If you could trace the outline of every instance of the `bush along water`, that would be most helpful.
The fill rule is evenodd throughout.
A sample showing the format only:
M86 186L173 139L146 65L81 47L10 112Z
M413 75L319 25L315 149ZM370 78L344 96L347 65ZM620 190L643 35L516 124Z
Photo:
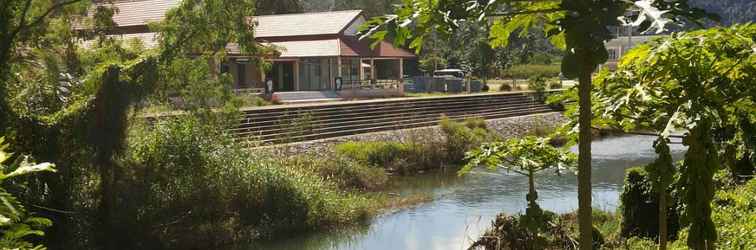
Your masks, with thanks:
M567 232L560 227L553 213L542 210L536 201L538 196L535 185L535 174L547 170L552 170L558 173L575 165L576 161L575 155L565 149L557 148L551 145L548 138L531 136L512 139L502 142L485 143L467 154L468 163L460 170L460 174L464 174L479 166L484 166L490 169L503 168L507 170L528 177L528 183L527 206L525 214L516 218L511 216L499 215L488 232L472 246L487 249L554 249L575 248L574 240L569 240Z
M338 156L352 159L360 163L383 169L391 173L410 174L420 171L439 168L449 165L457 165L464 162L465 152L485 142L493 141L498 139L497 135L487 129L485 121L481 119L468 119L460 123L444 117L439 124L444 135L443 139L431 138L418 138L412 137L404 142L386 141L365 141L341 143L335 147L335 151Z
M358 222L368 217L370 207L366 198L339 189L338 184L324 178L313 172L286 166L281 160L269 155L249 151L217 127L206 124L195 118L187 116L178 118L162 120L148 128L134 129L129 138L128 153L124 160L126 167L120 173L123 177L117 187L120 191L118 222L121 239L112 239L129 248L175 249L215 248L248 241L269 238L284 232L289 233Z

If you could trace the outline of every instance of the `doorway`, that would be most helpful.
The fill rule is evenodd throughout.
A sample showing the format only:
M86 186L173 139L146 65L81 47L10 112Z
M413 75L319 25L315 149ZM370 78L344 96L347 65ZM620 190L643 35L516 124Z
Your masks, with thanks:
M274 83L273 89L277 92L284 91L294 91L294 62L274 62L271 73L271 78Z

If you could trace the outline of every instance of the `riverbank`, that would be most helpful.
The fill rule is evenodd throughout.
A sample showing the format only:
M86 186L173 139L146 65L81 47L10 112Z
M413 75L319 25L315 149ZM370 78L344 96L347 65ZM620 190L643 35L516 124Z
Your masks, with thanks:
M369 224L352 227L342 227L343 230L317 230L288 237L284 240L277 240L258 246L243 248L261 250L340 250L359 249L372 250L395 249L421 249L452 250L465 249L487 229L499 213L515 214L523 213L526 206L525 196L528 189L527 179L501 169L494 171L478 169L462 177L458 176L455 169L426 170L423 174L393 175L386 187L389 192L405 195L420 193L431 195L433 199L389 214L382 214L369 220ZM619 196L622 190L626 169L653 161L656 155L651 146L655 138L642 136L607 137L593 142L594 153L593 166L593 206L603 211L614 212L619 206ZM577 178L570 171L557 175L546 172L538 176L536 183L539 193L539 203L542 208L560 214L577 210ZM671 149L675 157L681 157L685 149L676 144Z
M658 205L655 200L647 200L653 195L646 186L623 191L623 204L615 211L604 211L600 208L593 208L594 245L601 249L656 249L658 236L655 210ZM737 250L742 249L756 249L756 179L752 179L744 184L731 183L723 186L715 193L713 203L717 205L712 211L712 222L717 231L717 249ZM506 213L498 214L486 232L473 245L476 249L487 250L517 248L517 244L531 244L537 240L524 233L521 222L522 217ZM540 249L577 249L578 228L577 211L558 214L550 213L547 230L540 235L540 243L544 244ZM687 242L690 228L682 221L678 222L678 211L672 210L673 217L668 217L670 234L667 249L678 250L689 249ZM628 174L635 177L627 178L637 182L637 174ZM629 169L628 173L639 171L635 169Z
M300 235L306 232L322 232L359 225L365 225L388 214L395 214L431 203L437 197L427 193L408 193L395 191L396 181L423 173L441 169L453 174L464 152L494 137L517 136L548 123L557 123L562 117L557 113L515 117L490 121L472 120L461 122L446 121L436 127L367 134L321 141L272 147L249 148L247 144L238 142L224 130L224 120L216 117L192 116L170 117L149 123L138 119L130 125L123 154L118 157L115 207L120 210L113 218L118 237L110 239L128 249L215 249ZM97 235L87 231L102 227L88 217L72 217L67 228L72 236L66 244L76 248L90 249ZM98 195L84 174L74 187L80 194L73 197L74 210L89 211L91 202Z

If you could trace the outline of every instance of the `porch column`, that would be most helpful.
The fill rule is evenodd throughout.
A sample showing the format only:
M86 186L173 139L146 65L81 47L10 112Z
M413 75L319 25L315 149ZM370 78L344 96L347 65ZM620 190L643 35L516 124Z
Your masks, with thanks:
M341 57L337 57L337 75L338 77L342 77L342 59Z
M398 73L399 71L399 78L397 79L402 80L403 78L404 73L403 70L403 58L399 58L399 68Z
M293 75L294 83L294 89L295 91L299 91L300 89L300 82L299 75L300 77L299 70L299 60L297 60L293 62L293 71L294 77Z
M266 72L263 66L261 65L255 65L255 67L257 67L260 72L260 80L262 83L264 89L266 85ZM262 63L269 63L267 62L259 62Z
M371 74L370 79L371 77L371 84L373 84L376 79L375 59L373 58L370 59L371 70Z
M361 80L365 79L364 72L363 61L361 57L359 60L359 79L357 80L363 81Z
M404 92L403 75L404 75L403 68L403 58L399 58L399 73L398 88L399 94L400 96L404 96Z

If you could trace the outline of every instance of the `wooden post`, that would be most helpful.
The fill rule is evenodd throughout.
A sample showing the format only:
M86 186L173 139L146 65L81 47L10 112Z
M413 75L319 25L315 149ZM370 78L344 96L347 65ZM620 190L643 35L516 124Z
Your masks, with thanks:
M370 59L371 71L371 84L374 84L376 79L376 76L375 71L376 73L375 66L375 59L373 58Z
M358 66L359 72L359 79L360 81L365 79L364 72L363 61L361 57L359 60L359 68Z
M403 58L399 58L399 69L398 74L399 72L398 87L399 95L402 96L404 95L404 91L403 76L404 76L403 67L404 65Z
M399 58L399 79L402 80L403 78L404 73L403 70L403 64L404 66L403 58Z
M295 91L300 91L300 87L299 70L299 61L298 59L295 61L293 61L293 71L294 77L293 75L294 83L294 87Z
M339 77L343 77L342 74L342 59L341 57L337 57L337 76Z

